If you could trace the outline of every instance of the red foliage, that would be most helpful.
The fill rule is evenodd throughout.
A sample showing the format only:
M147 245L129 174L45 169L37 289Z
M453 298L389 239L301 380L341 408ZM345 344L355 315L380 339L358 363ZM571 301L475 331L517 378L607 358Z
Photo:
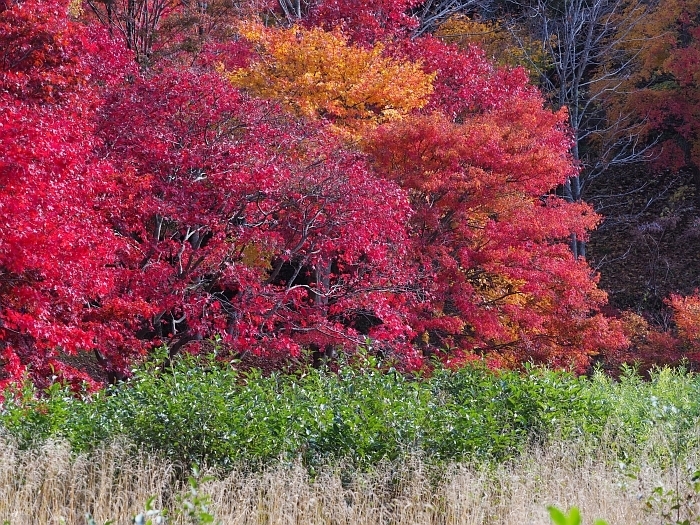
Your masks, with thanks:
M187 344L220 336L223 351L235 356L256 355L273 364L300 356L303 350L353 349L366 339L405 368L421 367L426 355L439 354L453 364L485 354L493 365L510 366L529 360L582 369L596 352L621 345L623 336L598 310L605 300L585 262L573 260L565 243L572 232L582 238L599 220L587 205L568 204L548 193L573 173L564 114L547 112L521 71L495 70L477 50L461 51L431 38L402 39L414 22L406 13L414 2L398 0L367 8L366 2L321 2L310 15L308 23L341 28L362 44L384 39L386 53L421 63L426 72L437 74L430 104L402 120L386 123L360 137L360 145L344 143L321 118L311 122L285 113L281 106L240 93L212 69L224 48L239 53L228 61L244 67L250 50L234 42L210 47L192 67L161 64L159 71L135 72L129 53L98 26L71 20L62 0L29 0L0 8L0 144L0 357L4 365L1 383L18 380L28 370L39 383L55 375L75 381L89 377L65 365L64 355L94 351L108 371L125 374L135 358L164 341L173 355Z
M134 239L139 248L122 264L140 272L131 285L131 294L145 298L156 310L149 335L178 347L181 342L221 334L228 349L239 355L249 352L274 360L299 356L302 346L356 345L362 342L358 318L370 312L383 327L382 337L388 341L401 340L408 329L396 316L401 303L392 296L405 286L407 267L401 263L406 255L405 224L410 213L407 199L395 185L376 178L357 154L343 150L337 140L317 125L280 115L279 107L244 97L219 76L170 69L114 95L104 111L102 128L107 154L114 157L122 173L131 173L140 183L125 179L135 189L128 213L113 217L114 227L124 236Z
M651 325L642 317L629 311L621 312L620 317L623 328L630 341L629 346L617 352L610 352L605 357L604 363L611 368L618 368L621 363L633 363L645 372L656 366L684 364L697 371L700 364L700 296L697 291L693 295L685 296L671 294L665 302L672 314L674 329L665 331Z
M613 375L617 375L620 371L623 364L633 365L641 373L647 373L656 366L671 366L678 365L684 357L681 341L670 332L661 330L653 326L641 316L630 311L614 312L617 317L629 342L626 346L606 352L598 362Z
M395 52L412 60L421 62L426 72L437 74L431 101L424 111L429 112L439 111L456 121L460 121L471 114L502 108L522 98L539 98L537 92L528 82L527 73L521 68L509 69L496 67L487 60L482 50L476 47L458 48L429 35L418 39L401 41L395 47Z
M408 36L409 31L416 28L419 22L416 18L410 15L410 9L420 4L422 0L321 0L314 5L304 22L309 25L323 28L328 31L338 29L348 36L352 43L371 44L378 41L404 37Z
M95 142L93 117L103 89L116 85L123 74L129 71L127 56L101 31L76 24L54 2L29 1L15 4L0 13L0 46L5 50L0 63L0 197L0 347L6 363L0 381L17 380L29 365L35 378L56 375L75 376L56 359L59 350L68 353L130 338L116 314L106 323L94 323L91 311L95 304L116 306L115 283L121 271L114 266L114 250L123 244L105 221L101 207L111 183L112 167L92 154ZM131 319L140 309L132 303L125 314Z

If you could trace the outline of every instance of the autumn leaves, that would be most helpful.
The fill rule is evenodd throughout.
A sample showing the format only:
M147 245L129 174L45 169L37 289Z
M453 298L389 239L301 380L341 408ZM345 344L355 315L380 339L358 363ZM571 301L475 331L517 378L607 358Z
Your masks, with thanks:
M285 28L267 28L258 23L241 24L241 34L254 48L257 55L249 66L225 74L233 84L261 97L281 102L289 109L303 116L326 119L342 129L357 129L367 122L378 123L402 118L414 110L424 107L433 90L432 82L436 75L424 72L420 63L394 59L386 54L384 46L379 43L369 48L351 44L340 32L327 32L317 28L307 30L299 27Z
M476 48L461 49L431 36L410 39L406 1L387 2L381 13L370 4L322 2L295 26L265 26L247 16L231 22L231 32L212 33L209 51L184 50L148 69L123 62L124 44L110 38L98 11L74 20L59 0L27 0L0 11L0 28L8 39L15 19L23 19L23 33L14 40L42 55L41 64L18 61L28 75L40 75L46 89L73 70L76 82L65 84L71 103L49 99L33 100L23 90L0 97L4 110L21 115L0 127L0 144L17 151L16 136L31 133L32 159L0 166L0 212L6 220L0 238L0 255L0 349L7 366L2 381L15 381L27 373L44 382L51 374L78 381L88 377L67 364L66 354L96 353L107 370L120 373L156 346L166 343L171 352L216 350L220 359L242 359L269 367L304 363L311 352L352 352L366 342L396 367L409 371L428 366L435 357L451 364L482 358L493 366L512 366L528 361L585 369L593 355L625 345L619 324L599 314L605 298L585 261L573 259L567 244L571 234L583 239L598 219L588 205L561 200L553 191L577 171L569 153L571 142L564 112L550 112L522 69L497 68ZM23 237L28 215L37 229L61 226L62 237ZM68 34L87 45L59 48L45 43ZM2 81L9 86L18 65L2 62ZM44 116L52 112L62 116L49 127ZM31 17L30 7L41 7L44 18Z
M541 197L576 173L568 153L571 141L566 131L566 114L546 111L539 95L529 87L521 70L496 70L473 48L462 52L431 37L413 41L397 38L355 43L338 31L324 31L317 27L267 28L259 24L243 23L240 33L255 51L249 65L224 74L235 85L258 96L281 102L289 111L327 124L353 149L359 148L367 157L378 176L399 185L409 196L413 212L408 228L410 256L402 263L424 277L411 283L431 296L431 301L412 300L401 308L414 340L427 356L436 352L452 362L483 355L500 366L530 360L585 367L591 354L625 344L617 324L593 312L605 302L605 294L597 289L585 262L573 262L565 244L573 233L583 239L599 219L587 205L566 203L554 196Z

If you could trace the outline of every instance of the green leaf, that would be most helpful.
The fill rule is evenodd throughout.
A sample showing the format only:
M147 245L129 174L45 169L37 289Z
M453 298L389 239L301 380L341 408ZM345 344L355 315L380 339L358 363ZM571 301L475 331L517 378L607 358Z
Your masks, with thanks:
M572 507L569 511L567 516L562 511L557 508L553 506L549 506L548 509L551 518L555 525L581 525L581 518L580 513L577 507Z
M562 511L557 508L553 506L547 507L550 515L550 518L555 525L570 525L566 516Z

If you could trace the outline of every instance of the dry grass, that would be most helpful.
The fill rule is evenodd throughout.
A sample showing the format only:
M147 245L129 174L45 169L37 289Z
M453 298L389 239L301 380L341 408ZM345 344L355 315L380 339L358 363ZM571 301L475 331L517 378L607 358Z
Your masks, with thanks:
M548 524L546 505L553 504L565 508L577 505L586 519L604 518L613 525L653 522L644 512L640 494L644 496L666 475L644 466L641 481L629 480L600 454L582 455L570 446L561 445L532 453L518 461L489 471L457 464L437 474L416 459L397 466L388 465L371 474L349 474L347 470L328 469L312 480L300 465L292 465L258 473L237 471L204 484L201 491L212 496L214 514L225 524L287 525L340 524L354 525L385 524ZM111 518L118 524L127 524L142 508L149 496L156 496L156 505L168 504L181 488L173 465L115 443L90 456L72 457L68 448L61 443L49 443L37 451L20 451L7 440L0 440L0 522L7 520L13 525L59 524L62 517L67 524L84 524L84 512L90 511L100 524Z

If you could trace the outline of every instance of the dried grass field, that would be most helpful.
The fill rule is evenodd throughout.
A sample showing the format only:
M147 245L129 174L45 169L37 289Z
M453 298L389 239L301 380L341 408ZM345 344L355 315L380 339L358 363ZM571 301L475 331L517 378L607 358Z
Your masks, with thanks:
M210 512L223 524L287 525L344 524L350 525L483 524L549 524L546 506L554 504L561 508L578 506L585 520L602 517L611 524L660 523L647 509L647 499L656 486L677 486L680 467L662 470L641 459L632 478L620 465L609 450L584 451L573 445L554 444L545 450L533 450L514 461L486 469L455 464L440 468L430 467L417 459L381 465L369 473L356 473L337 467L319 470L313 477L299 464L280 465L256 472L237 469L225 475L209 472L213 478L201 484L200 491L211 498ZM188 489L174 464L134 450L123 443L116 443L89 454L72 454L66 444L50 442L30 451L19 450L8 438L0 441L0 521L14 525L84 524L86 512L90 512L99 525L111 519L116 524L132 523L133 517L144 509L145 502L151 497L156 508L172 508L178 493ZM189 523L181 516L172 516L167 523Z

